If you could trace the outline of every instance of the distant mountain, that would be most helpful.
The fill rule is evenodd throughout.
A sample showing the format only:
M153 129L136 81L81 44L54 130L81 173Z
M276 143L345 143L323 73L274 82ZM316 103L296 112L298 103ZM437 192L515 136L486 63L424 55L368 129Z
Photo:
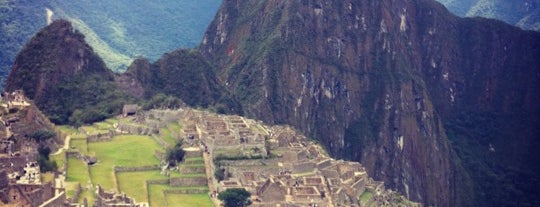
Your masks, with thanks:
M501 20L524 29L540 31L540 0L437 0L442 3L451 11L455 14L464 17L483 17L497 19Z
M41 28L47 25L47 9L53 14L52 19L64 18L72 22L75 28L82 32L85 36L87 41L104 60L108 67L115 71L125 71L133 59L140 56L147 58L153 61L157 60L163 53L180 48L193 48L199 43L207 26L214 16L221 0L184 1L166 0L147 1L139 0L123 0L107 1L103 0L91 1L87 0L75 1L53 0L0 0L0 80L1 84L7 75L16 55L27 41Z
M64 20L56 20L36 34L25 46L17 56L6 82L6 91L10 92L23 89L25 95L34 101L37 107L45 113L56 124L79 124L99 120L118 113L123 105L129 98L126 94L118 90L114 82L114 74L106 66L102 60L84 40L84 36L80 33L68 22Z

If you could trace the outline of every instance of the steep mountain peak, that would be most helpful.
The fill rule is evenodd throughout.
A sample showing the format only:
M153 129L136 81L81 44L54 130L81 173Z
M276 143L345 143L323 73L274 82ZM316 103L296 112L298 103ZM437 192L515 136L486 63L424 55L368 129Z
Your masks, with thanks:
M510 194L490 188L491 183L507 183L512 179L504 173L518 169L521 174L534 175L539 169L521 168L538 161L521 152L531 151L540 144L535 137L540 133L532 127L537 122L540 100L534 94L540 83L538 73L540 62L531 54L539 54L540 35L505 24L499 21L480 18L457 18L439 3L432 0L394 0L390 1L370 0L357 1L285 0L247 1L225 0L205 35L199 51L217 66L218 79L242 105L247 116L255 117L269 123L290 124L323 143L334 156L360 161L367 167L368 172L413 200L436 206L487 205L509 201ZM508 145L506 137L520 133L520 142L530 145ZM529 187L519 182L511 195L522 195ZM489 159L492 155L488 148L489 144L507 155ZM495 121L509 118L522 124L501 126ZM530 176L520 176L526 182L535 180ZM479 126L469 123L473 120L478 120ZM495 120L488 123L480 120ZM525 195L522 200L531 200ZM480 169L473 167L481 163Z
M18 55L8 77L6 85L6 91L12 91L22 89L28 97L38 102L43 95L48 92L51 87L73 76L83 74L99 74L109 79L112 79L112 72L108 70L104 63L96 54L90 46L86 43L82 34L75 30L71 23L65 20L56 20L37 33Z
M63 20L56 20L36 34L18 55L7 79L6 91L23 90L25 95L33 101L49 118L53 122L57 124L72 124L77 125L101 120L117 113L129 98L123 92L118 90L114 84L113 73L107 68L102 60L85 41L84 36L75 29L70 22Z

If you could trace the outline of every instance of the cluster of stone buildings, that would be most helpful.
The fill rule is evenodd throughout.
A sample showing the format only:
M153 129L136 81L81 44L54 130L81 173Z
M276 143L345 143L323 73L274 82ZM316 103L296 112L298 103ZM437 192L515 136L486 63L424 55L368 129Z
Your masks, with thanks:
M322 147L289 127L283 126L267 126L257 121L237 116L226 116L193 109L138 111L137 107L133 106L124 109L124 116L136 115L131 117L129 122L120 122L115 126L116 130L96 135L88 141L106 141L116 134L130 133L152 135L155 139L161 128L172 122L178 122L182 127L182 132L174 135L183 139L189 156L200 156L209 157L214 162L205 160L205 168L179 168L182 173L206 173L207 177L201 177L201 183L208 184L210 195L215 202L218 193L231 188L244 188L252 194L253 206L307 206L316 207L351 206L419 206L393 191L385 189L384 183L375 181L368 176L364 167L360 163L331 159ZM14 149L8 142L5 131L0 138L0 164L4 166L0 170L0 206L88 206L88 204L70 204L61 185L55 188L55 180L45 183L41 182L39 167L35 162L35 153L15 156ZM127 195L105 191L96 185L95 200L94 207L118 206L147 207L148 203L137 203ZM224 176L218 179L213 175L218 171L222 171ZM24 148L18 147L19 152Z
M181 113L184 135L195 139L199 138L203 149L212 156L214 162L211 167L215 171L224 171L224 180L211 179L215 187L211 190L216 194L230 188L243 188L249 191L252 195L253 206L369 206L419 206L393 191L385 189L384 183L375 181L368 176L364 167L359 163L331 159L320 146L288 127L282 126L268 127L259 122L236 116L224 116L202 111L188 110Z

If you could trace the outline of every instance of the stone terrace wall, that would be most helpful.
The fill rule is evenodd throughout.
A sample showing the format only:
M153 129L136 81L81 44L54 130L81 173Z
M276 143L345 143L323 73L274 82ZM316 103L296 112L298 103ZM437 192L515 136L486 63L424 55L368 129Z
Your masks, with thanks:
M208 181L206 177L194 177L192 178L170 178L169 183L170 186L176 186L174 187L183 186L207 186L207 181Z
M204 189L176 189L172 190L166 190L165 189L164 194L204 194L208 193L208 190Z
M126 172L134 172L151 171L158 170L162 169L158 166L160 165L150 165L152 166L147 166L129 167L116 166L114 167L114 171L115 173Z
M180 166L179 168L179 172L183 174L204 174L206 171L205 166Z
M41 205L39 206L42 207L59 207L64 206L64 202L66 201L66 196L64 190L63 192L59 192L61 193L53 198L52 198Z

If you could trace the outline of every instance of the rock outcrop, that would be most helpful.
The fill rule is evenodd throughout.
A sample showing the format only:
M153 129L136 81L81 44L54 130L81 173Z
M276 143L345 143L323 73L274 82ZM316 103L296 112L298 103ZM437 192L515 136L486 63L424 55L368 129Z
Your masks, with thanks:
M367 167L368 173L399 190L412 200L435 206L482 205L511 202L512 197L538 203L526 193L530 186L520 183L510 184L516 191L505 195L501 190L488 190L493 183L511 183L512 176L504 177L511 168L517 174L527 174L522 178L525 182L537 180L533 172L540 172L534 165L538 162L538 153L532 158L529 154L539 145L536 139L539 133L535 126L539 113L540 99L533 94L540 85L539 62L540 34L533 32L527 32L495 20L458 18L447 11L442 5L431 0L361 1L276 0L256 1L226 0L208 29L200 47L201 53L217 66L218 79L241 103L247 115L271 123L290 124L322 142L334 156L357 160ZM504 120L516 123L504 126L491 123L484 124L481 120ZM507 140L513 133L519 140Z

